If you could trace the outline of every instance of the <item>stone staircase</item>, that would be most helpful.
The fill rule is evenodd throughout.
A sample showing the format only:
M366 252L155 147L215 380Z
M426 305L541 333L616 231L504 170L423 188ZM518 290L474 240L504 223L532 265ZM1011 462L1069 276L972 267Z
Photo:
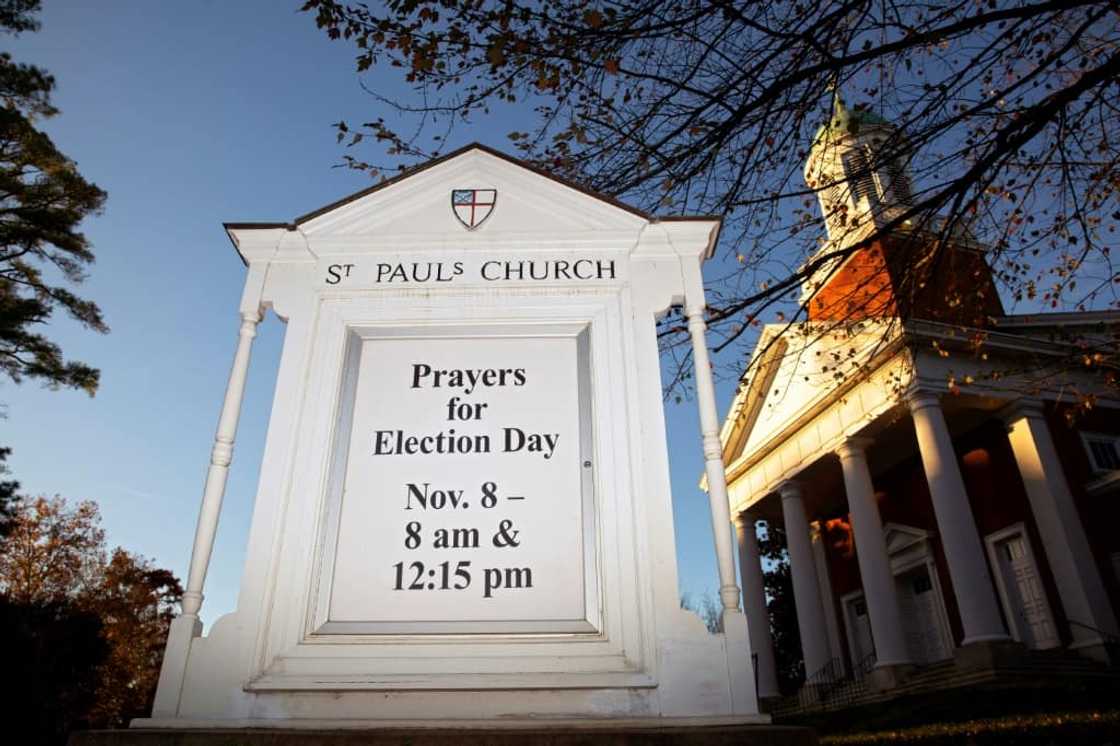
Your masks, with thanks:
M996 666L959 667L952 659L917 668L899 687L881 691L871 690L865 677L814 685L809 692L803 691L771 703L766 709L777 722L802 716L841 711L850 708L877 704L908 697L922 697L941 692L971 689L999 690L1030 689L1035 690L1074 685L1108 684L1120 688L1120 668L1104 665L1060 649L1049 651L1024 651L1013 659Z

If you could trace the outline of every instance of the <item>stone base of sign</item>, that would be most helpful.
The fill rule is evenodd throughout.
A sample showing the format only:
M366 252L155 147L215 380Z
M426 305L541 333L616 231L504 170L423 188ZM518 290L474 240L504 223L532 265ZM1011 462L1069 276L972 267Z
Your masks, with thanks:
M817 746L818 740L814 730L802 727L763 725L699 725L692 718L648 726L629 722L580 726L569 723L535 724L531 727L517 727L504 724L489 724L484 728L450 728L442 725L431 728L381 728L376 730L248 729L137 729L75 732L70 737L69 746L520 746L527 743L536 746L737 746Z

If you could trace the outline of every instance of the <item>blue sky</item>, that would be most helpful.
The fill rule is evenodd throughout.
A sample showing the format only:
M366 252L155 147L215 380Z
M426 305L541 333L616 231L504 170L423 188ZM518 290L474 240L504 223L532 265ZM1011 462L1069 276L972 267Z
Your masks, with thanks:
M359 87L350 46L329 41L295 3L272 0L179 3L124 0L107 3L45 1L41 31L3 40L17 60L43 66L58 79L54 101L63 113L43 126L62 149L110 195L105 212L84 224L98 258L81 292L101 305L112 331L104 337L59 320L48 331L68 355L102 368L102 386L96 397L0 381L0 397L8 416L0 422L0 443L14 448L10 463L25 492L98 501L110 543L144 555L177 573L184 581L206 466L236 340L238 300L245 271L220 226L223 221L287 220L369 185L368 177L333 166L342 156L330 123L340 120L367 121L386 114ZM234 608L283 333L283 324L270 317L257 340L220 529L207 582L203 616L207 622ZM702 467L695 403L667 404L681 590L697 597L718 587L707 498L696 486ZM519 127L519 111L506 111L455 131L451 146L477 140L508 151L507 133ZM730 401L732 384L719 384L721 415ZM372 79L382 91L398 85L387 76Z

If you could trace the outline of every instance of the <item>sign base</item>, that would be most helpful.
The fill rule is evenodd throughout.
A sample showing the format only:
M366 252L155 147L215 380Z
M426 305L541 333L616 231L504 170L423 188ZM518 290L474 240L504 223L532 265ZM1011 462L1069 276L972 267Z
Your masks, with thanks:
M729 718L661 718L654 722L638 720L604 722L589 720L580 722L552 721L505 723L485 722L433 723L431 727L380 728L373 730L358 728L337 730L274 728L230 729L166 729L141 727L125 730L75 732L70 738L68 746L223 746L233 743L243 746L471 746L519 746L524 743L539 746L590 746L595 743L616 746L647 745L670 746L816 746L818 740L815 731L805 727L718 723Z

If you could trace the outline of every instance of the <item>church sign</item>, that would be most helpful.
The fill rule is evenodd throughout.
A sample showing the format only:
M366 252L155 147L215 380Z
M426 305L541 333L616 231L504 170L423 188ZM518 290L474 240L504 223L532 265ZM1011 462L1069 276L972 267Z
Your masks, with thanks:
M289 223L230 223L226 230L247 267L237 350L206 480L182 614L172 626L152 717L133 723L147 728L342 727L628 722L759 722L745 621L739 612L704 331L700 267L718 237L719 219L654 218L562 182L488 148L472 146ZM680 610L655 320L675 305L684 305L692 334L726 632L712 636L693 614ZM263 313L274 313L287 324L237 609L201 633L202 590L225 489L253 337Z
M596 628L598 595L593 548L583 540L595 521L588 336L584 325L537 325L531 330L488 326L396 329L351 336L343 385L345 421L339 423L347 458L334 476L337 487L327 521L332 563L322 569L319 632L590 632Z

